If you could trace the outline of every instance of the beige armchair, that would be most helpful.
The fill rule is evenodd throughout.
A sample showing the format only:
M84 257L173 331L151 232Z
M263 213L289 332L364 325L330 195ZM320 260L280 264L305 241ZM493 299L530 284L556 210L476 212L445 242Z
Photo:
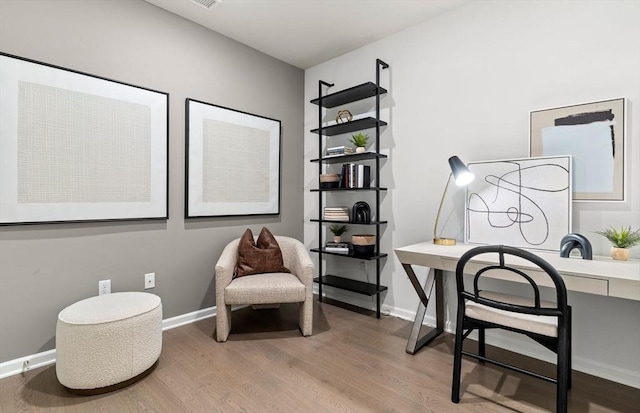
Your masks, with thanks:
M225 247L215 267L216 295L217 314L216 319L216 339L220 342L226 341L231 330L231 305L251 305L290 303L299 303L300 330L304 336L312 335L313 311L313 264L308 252L301 242L293 238L281 236L275 236L282 252L284 266L289 269L292 273L267 273L251 275L247 275L233 279L234 269L237 261L239 238L232 241Z

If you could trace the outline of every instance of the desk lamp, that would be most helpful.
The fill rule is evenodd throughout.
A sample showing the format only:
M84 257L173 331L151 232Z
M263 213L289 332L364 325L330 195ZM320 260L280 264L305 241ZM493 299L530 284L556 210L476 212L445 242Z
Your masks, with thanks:
M434 232L433 243L437 245L445 245L450 246L456 244L456 240L449 238L441 238L437 236L437 230L438 222L447 190L452 176L454 176L455 182L457 186L464 186L472 182L475 176L459 158L458 156L451 156L448 161L451 170L440 203L434 227Z

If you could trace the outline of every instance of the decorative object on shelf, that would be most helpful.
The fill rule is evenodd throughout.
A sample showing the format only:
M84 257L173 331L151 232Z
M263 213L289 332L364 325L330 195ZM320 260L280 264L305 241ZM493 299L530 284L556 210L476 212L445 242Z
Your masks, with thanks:
M562 238L561 243L560 252L560 256L565 258L570 256L572 250L577 249L580 253L583 259L592 260L592 248L591 244L588 239L584 236L580 234L576 233L570 233Z
M350 111L345 109L343 110L339 110L336 117L336 122L339 123L343 123L350 122L352 119L352 115Z
M360 201L353 204L351 216L354 223L361 223L366 224L370 223L371 217L370 207L365 201Z
M350 141L352 143L356 146L356 153L360 153L365 152L365 150L369 136L366 134L362 133L359 133L352 135Z
M334 224L329 227L330 230L333 234L333 241L336 243L341 243L342 241L342 235L348 231L348 227L347 225L339 224Z
M88 221L106 221L168 218L168 184L169 94L100 77L0 52L0 166L0 225L41 224Z
M630 226L624 227L623 225L620 230L610 227L603 231L596 231L595 233L603 236L609 240L613 245L611 249L611 257L615 260L620 260L625 261L629 259L629 248L634 246L640 244L640 230L632 231Z
M470 162L467 168L479 178L467 186L465 202L465 242L470 244L489 245L501 244L508 240L508 244L513 247L558 252L561 240L565 235L572 232L571 173L572 164L570 156L524 158L490 161Z
M626 101L624 97L602 101L530 111L530 156L544 156L571 155L575 166L573 178L573 200L583 201L624 201L625 189L625 111Z
M281 121L187 98L186 103L186 120L187 124L186 139L186 197L185 218L221 216L257 215L278 215L280 204L280 159Z
M319 180L320 178L320 188L325 189L339 188L340 178L340 174L332 173L330 174L321 174Z
M438 222L445 197L452 176L454 176L456 185L460 186L464 186L470 183L474 178L474 174L470 172L466 165L460 160L458 156L451 156L448 161L451 171L444 189L438 210L434 226L433 239L434 244L439 245L456 245L456 239L437 237L437 230Z
M352 236L352 243L354 255L364 257L368 257L373 256L375 252L376 236L372 234L356 234Z
M325 207L323 211L323 220L330 221L349 221L349 207Z

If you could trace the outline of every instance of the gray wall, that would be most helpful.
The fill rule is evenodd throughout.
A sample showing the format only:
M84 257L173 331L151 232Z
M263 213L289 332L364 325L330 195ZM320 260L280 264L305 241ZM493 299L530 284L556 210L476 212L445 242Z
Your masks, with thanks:
M381 147L389 156L382 166L381 185L390 189L383 196L381 219L389 220L381 240L381 249L390 254L383 266L382 284L389 287L382 308L394 315L413 318L419 300L393 252L394 248L430 240L440 199L449 172L447 158L457 154L465 162L528 157L528 117L531 110L623 97L627 97L627 202L573 202L573 230L588 237L597 255L608 255L609 242L593 232L609 226L631 225L635 229L640 227L640 60L640 1L473 1L404 31L309 69L305 72L305 156L307 161L318 156L316 136L307 131L317 126L317 107L307 102L317 96L318 79L336 84L330 91L337 91L375 78L375 58L389 62L390 68L382 73L382 83L391 92L382 99L383 118L390 122L383 132ZM640 316L640 302L571 292L569 299L574 311L574 368L640 388L640 331L637 327ZM439 224L442 236L462 238L464 192L451 184ZM542 352L525 340L493 334L487 337L492 343L543 358L553 359L550 352ZM445 288L447 295L447 329L452 330L455 323L455 282L448 278ZM326 288L331 297L371 307L374 303L357 295ZM305 217L318 216L317 194L306 192L305 197ZM312 188L317 185L317 165L305 162L305 187ZM308 245L318 244L318 225L305 223L305 240ZM358 262L349 270L340 263L339 274L365 280ZM350 109L354 115L371 109L350 104L336 109ZM640 258L640 246L630 250L635 258ZM429 308L428 321L434 323L434 310ZM375 268L369 264L368 275L372 280ZM336 117L334 111L325 116L327 121ZM333 140L332 145L346 144ZM421 278L425 271L418 268Z
M213 271L218 256L225 244L248 228L258 232L264 224L275 233L303 238L303 183L301 174L303 159L303 71L279 61L140 0L115 1L103 0L81 1L2 1L0 5L0 51L170 93L170 125L169 220L0 227L0 362L55 348L55 326L58 312L71 303L96 294L99 279L112 279L112 291L143 291L144 272L156 272L156 288L150 291L162 297L165 319L215 305ZM281 211L279 216L184 220L184 101L188 97L276 119L282 121L281 192Z

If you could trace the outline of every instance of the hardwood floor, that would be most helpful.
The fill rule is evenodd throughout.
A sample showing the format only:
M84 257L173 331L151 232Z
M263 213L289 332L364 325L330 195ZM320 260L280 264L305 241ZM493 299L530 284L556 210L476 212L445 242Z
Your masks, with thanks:
M0 381L0 409L2 413L25 412L307 412L526 412L555 411L555 385L490 365L480 365L472 360L464 359L461 403L450 403L453 337L446 333L413 356L406 353L405 348L411 325L408 321L390 317L379 319L326 303L316 303L314 318L314 336L303 338L297 328L297 306L284 304L279 310L253 310L246 308L233 313L233 327L228 343L217 343L213 338L216 320L212 318L164 332L162 354L157 368L141 381L121 390L97 396L78 396L67 393L57 381L54 365L30 371L23 376L13 376ZM640 390L574 371L569 403L569 412L639 412ZM554 366L527 358L523 366L534 365L544 374L553 374ZM490 347L487 352L510 362L524 357Z

